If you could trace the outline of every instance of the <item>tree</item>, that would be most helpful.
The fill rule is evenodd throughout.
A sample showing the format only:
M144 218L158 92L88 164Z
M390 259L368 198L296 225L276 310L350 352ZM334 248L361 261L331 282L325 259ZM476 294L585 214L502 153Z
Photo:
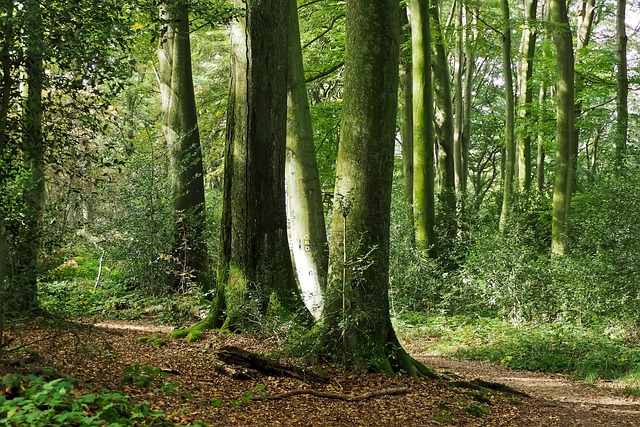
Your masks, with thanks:
M501 232L504 232L508 219L513 188L516 155L515 134L515 110L513 88L513 79L511 63L511 30L509 4L508 0L501 0L503 19L502 35L503 43L502 49L503 55L503 69L505 105L505 166L503 180L503 193L502 204L499 227Z
M288 0L269 1L251 0L246 3L246 16L235 19L231 27L232 53L225 153L223 208L217 278L217 291L209 317L186 333L210 326L237 328L266 314L272 295L276 296L283 309L291 313L301 313L304 318L309 317L295 284L288 243L285 204L285 167L287 95L287 40ZM239 0L233 4L240 8L243 3Z
M417 249L435 258L437 254L435 227L435 172L434 149L433 112L433 87L430 69L427 65L431 63L431 38L429 16L429 2L424 0L409 2L412 44L413 84L413 157L413 207L415 239Z
M564 255L567 250L569 210L571 203L572 179L572 151L574 127L574 59L572 36L567 14L566 3L562 0L551 0L549 6L550 21L552 26L553 38L557 53L557 86L556 137L556 163L553 190L552 213L552 238L551 245L552 253L556 255Z
M329 250L330 256L327 297L324 308L323 321L326 328L325 338L333 354L341 354L348 367L373 368L390 374L401 369L414 377L429 372L403 350L396 337L389 315L388 286L390 209L394 151L398 77L398 3L393 0L348 0L346 13L347 31L342 122L337 164L331 237Z
M530 123L533 98L532 77L537 34L535 24L538 0L523 0L525 15L525 21L519 48L518 85L518 115L521 121L517 134L516 148L517 152L518 187L527 193L530 189L532 176L531 147L531 133L528 129Z
M432 1L429 6L433 56L432 57L433 82L435 97L435 119L438 147L437 145L438 170L440 190L446 199L453 199L455 190L455 181L453 147L454 141L454 123L450 76L445 41L445 36L440 23L440 13L437 1ZM450 213L454 213L454 209L449 209ZM452 207L449 202L448 207Z
M328 264L327 241L321 188L314 143L311 117L305 83L296 0L289 0L288 35L288 93L286 172L287 211L289 222L289 239L303 299L309 310L317 321L321 318Z
M176 265L174 288L184 288L193 281L206 288L208 277L208 256L205 238L205 210L204 175L193 84L190 47L188 2L184 0L164 0L160 5L160 17L162 25L161 43L158 51L159 61L159 76L164 113L163 124L163 133L171 154L171 172L173 207L175 216L174 245L173 252Z
M617 42L617 90L616 105L617 117L615 131L616 163L619 168L623 165L626 150L628 130L629 113L628 108L628 94L629 88L627 68L627 39L625 18L626 16L626 0L617 0L616 32Z
M28 177L24 182L23 192L24 216L24 229L19 236L14 236L16 246L15 273L9 292L11 299L8 312L27 313L37 310L37 291L38 263L42 234L42 217L44 209L45 189L45 146L42 126L43 116L42 93L44 85L44 47L43 42L44 32L41 6L38 0L28 0L24 2L25 12L25 83L26 89L23 94L22 133L22 149Z

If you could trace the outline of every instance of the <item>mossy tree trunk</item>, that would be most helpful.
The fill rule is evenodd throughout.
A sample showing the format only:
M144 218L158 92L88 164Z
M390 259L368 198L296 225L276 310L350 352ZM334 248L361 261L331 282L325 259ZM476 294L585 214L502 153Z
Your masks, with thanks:
M416 377L423 367L408 356L399 344L392 326L389 314L388 285L391 187L393 170L398 78L398 3L393 0L348 0L346 4L347 33L341 133L338 154L330 246L330 263L327 295L323 319L330 354L341 355L347 368L370 368L391 374L401 369Z
M39 267L39 256L42 238L42 221L45 199L45 145L42 127L43 108L42 103L42 95L44 78L43 57L43 44L42 11L38 0L28 0L24 2L25 24L25 49L26 53L24 70L25 78L25 89L23 97L22 122L22 149L28 178L24 181L23 196L23 227L18 235L13 236L15 256L15 275L12 275L8 292L9 299L7 302L8 312L18 314L34 312L38 309L37 294L37 282Z
M300 314L306 321L309 316L295 283L287 238L285 198L285 164L287 109L287 27L289 0L249 0L246 5L246 13L231 24L231 81L228 108L225 156L223 211L217 277L217 292L208 321L219 327L239 328L252 320L261 321L274 295L284 312ZM242 1L236 0L235 7L242 7Z
M437 257L437 245L435 229L435 171L433 113L433 89L431 71L428 65L431 61L431 37L429 17L429 0L413 0L408 3L412 37L413 91L413 133L414 141L413 145L414 177L413 186L414 224L416 248L433 258Z
M289 238L301 292L306 305L316 320L320 319L322 310L328 264L327 238L320 180L315 150L311 117L306 89L296 0L289 0L288 43L288 105L287 124L286 185L289 226Z
M552 253L556 255L563 255L567 252L569 212L571 203L572 175L572 152L574 125L574 59L572 35L567 15L567 8L564 0L551 0L549 6L550 20L552 24L554 42L557 52L557 75L556 148L556 164L553 190L552 213L552 236L551 245Z
M401 135L404 185L405 198L407 202L407 216L412 224L414 215L413 200L414 162L413 149L413 80L411 52L407 50L401 50L400 57L399 94L400 134ZM407 14L409 9L403 6L400 13L401 31L401 46L406 46L411 37L409 24Z
M210 274L205 232L206 223L205 214L204 176L192 74L189 29L189 15L188 2L184 0L165 0L160 6L160 14L164 27L159 54L159 77L161 88L162 104L164 109L163 132L171 154L171 172L173 207L175 217L174 242L173 252L175 268L173 284L175 289L184 289L192 283L196 283L206 290L209 286Z
M531 134L529 130L532 115L533 89L531 82L532 77L537 34L535 27L535 22L537 14L537 0L523 0L525 18L519 50L518 83L518 103L517 107L519 122L516 141L518 188L522 191L528 192L531 188L532 174L531 149Z

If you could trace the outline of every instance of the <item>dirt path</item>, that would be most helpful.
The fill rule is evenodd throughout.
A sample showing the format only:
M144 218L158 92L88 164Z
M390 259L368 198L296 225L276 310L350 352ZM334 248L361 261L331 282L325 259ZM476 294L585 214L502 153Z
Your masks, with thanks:
M593 386L582 382L573 381L561 375L524 371L514 371L498 365L475 361L457 360L441 357L425 355L416 355L417 358L441 373L451 373L470 380L475 378L502 383L527 393L532 397L534 407L538 407L539 419L522 419L522 426L539 426L640 426L640 399L622 396L620 385L610 382L604 382Z

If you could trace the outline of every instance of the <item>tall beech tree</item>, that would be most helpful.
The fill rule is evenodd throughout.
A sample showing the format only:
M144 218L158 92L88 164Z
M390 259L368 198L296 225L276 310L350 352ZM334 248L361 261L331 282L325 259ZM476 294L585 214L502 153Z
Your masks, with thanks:
M324 308L323 321L326 327L326 338L331 354L340 354L348 367L370 368L391 374L403 370L414 377L429 374L428 370L409 356L399 343L390 320L388 295L389 265L390 209L396 123L399 54L398 33L399 8L396 0L346 0L346 21L347 29L342 122L337 164L330 246L330 262L327 296Z
M189 4L187 0L163 0L159 7L162 30L160 47L158 51L159 63L159 76L164 113L163 124L163 133L171 154L171 175L173 207L175 219L173 254L175 265L174 288L183 288L193 281L206 288L209 280L209 266L207 248L205 240L205 210L204 177L201 149L193 84L189 27Z
M42 93L44 85L44 32L41 6L39 0L26 0L24 4L24 44L25 54L24 75L25 73L22 114L22 150L28 178L24 182L23 194L24 228L19 235L14 235L15 252L15 275L10 283L8 294L10 298L8 304L9 312L32 312L37 309L37 280L39 268L38 260L42 241L42 222L45 198L45 145L42 125L43 119Z
M556 123L556 163L553 190L552 213L552 236L551 245L552 253L556 255L563 255L567 252L569 212L571 204L572 178L572 153L574 126L574 58L572 35L567 13L567 7L564 0L551 0L549 4L549 13L553 38L557 53L557 100Z
M314 143L311 117L305 82L297 7L297 0L289 0L288 39L288 78L286 156L286 174L287 210L289 222L289 239L303 299L307 307L317 321L321 318L328 263L327 238L321 188Z
M629 90L627 56L627 43L626 24L625 20L626 14L626 0L617 0L616 32L617 44L617 70L616 75L617 87L616 108L617 116L615 130L615 139L616 157L615 161L618 168L622 167L626 151L628 131L629 114L628 107L628 94Z
M531 126L533 94L532 78L537 35L536 26L536 20L538 0L523 0L524 15L524 23L519 50L518 75L517 84L518 88L517 111L520 122L516 136L518 188L526 192L530 190L532 178L531 143L531 132L527 129Z
M431 62L431 38L428 0L413 0L408 3L411 29L413 76L413 151L413 210L416 247L433 258L437 257L437 246L435 228L435 163L434 159L433 94L432 77L428 66Z
M503 180L503 192L502 205L499 226L501 232L504 232L506 224L508 220L514 183L516 153L515 134L515 107L513 89L513 79L511 59L511 30L509 0L501 0L503 24L502 29L502 41L504 90L505 104L505 130L504 134L505 148L505 164Z
M285 165L287 98L287 27L289 0L277 0L270 2L250 0L246 3L245 15L232 21L231 30L231 77L228 107L225 151L223 207L220 248L217 272L217 291L208 317L192 328L178 332L177 335L192 334L188 338L197 338L201 329L210 326L236 328L265 314L272 296L276 296L281 308L291 313L300 313L307 320L309 316L296 287L288 245L285 203ZM242 0L238 0L233 4L239 8L244 7Z

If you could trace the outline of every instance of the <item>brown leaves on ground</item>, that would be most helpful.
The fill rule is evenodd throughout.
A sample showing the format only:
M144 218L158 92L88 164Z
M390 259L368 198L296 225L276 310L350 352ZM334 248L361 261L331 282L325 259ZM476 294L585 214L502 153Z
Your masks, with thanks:
M39 354L39 366L47 365L78 379L78 388L92 392L104 389L123 390L136 401L146 401L154 409L163 411L167 417L178 424L205 422L215 426L523 426L640 426L640 403L631 400L630 406L608 410L603 405L582 407L578 404L568 405L541 397L527 389L532 398L523 397L512 393L454 386L449 379L428 380L418 383L406 377L389 378L381 374L356 374L343 372L327 367L328 381L307 381L291 378L266 376L255 371L226 365L215 359L215 352L223 346L237 346L256 353L269 353L271 346L251 336L208 332L202 341L192 343L170 338L163 329L114 322L95 327L73 324L46 339L29 346L30 354ZM125 367L137 364L162 369L164 374L155 378L150 386L144 387L134 378L127 387L122 385ZM48 328L32 327L19 332L21 340L35 341L53 332ZM498 381L494 374L486 371L467 379L481 377L486 381ZM6 363L0 366L0 374L23 369ZM365 396L369 398L347 400L322 397L326 396ZM403 393L378 395L377 391L401 389ZM438 368L453 369L440 361ZM139 339L157 335L161 340ZM290 393L295 390L311 390L315 392Z

